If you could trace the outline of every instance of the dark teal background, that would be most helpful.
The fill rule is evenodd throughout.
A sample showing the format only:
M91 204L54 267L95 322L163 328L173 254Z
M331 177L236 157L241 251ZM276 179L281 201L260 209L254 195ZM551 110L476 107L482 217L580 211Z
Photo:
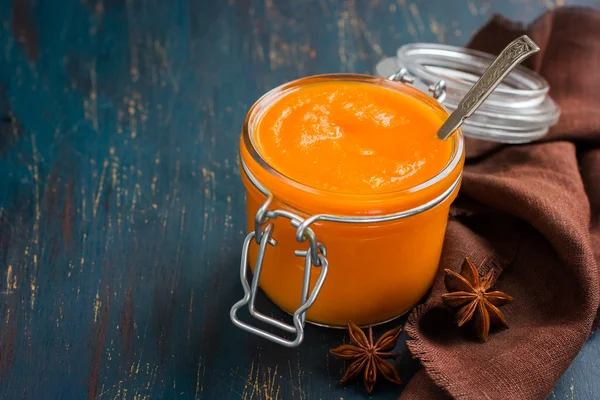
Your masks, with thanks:
M496 11L526 23L550 7L562 4L598 4L594 1L542 0L446 0L424 1L299 0L179 1L141 0L0 0L0 399L191 399L358 399L367 395L361 383L342 386L336 382L343 375L344 363L329 356L327 350L347 340L345 332L309 327L305 344L298 350L283 349L234 328L228 317L229 308L242 294L238 276L238 263L245 226L244 192L239 177L237 140L245 112L258 97L278 84L306 75L336 71L373 72L376 62L406 42L433 41L460 45ZM600 339L594 335L549 397L559 399L600 399ZM407 382L418 366L401 344L400 376ZM380 383L373 399L395 399L402 388ZM278 314L273 305L263 301L261 309Z

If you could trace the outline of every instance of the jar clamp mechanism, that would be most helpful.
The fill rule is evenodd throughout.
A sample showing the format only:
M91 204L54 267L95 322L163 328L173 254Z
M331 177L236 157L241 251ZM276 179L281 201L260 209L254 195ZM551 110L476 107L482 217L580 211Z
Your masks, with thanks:
M233 306L230 312L230 318L235 325L242 329L286 347L296 347L303 341L306 312L312 306L322 287L328 271L328 265L325 246L317 241L316 236L309 225L318 218L312 217L306 220L295 214L284 210L268 210L273 198L272 194L253 177L242 162L244 172L250 181L266 196L266 200L258 210L255 216L255 229L247 235L243 243L240 267L240 277L245 296ZM305 258L303 281L300 306L293 314L293 326L282 322L257 311L254 304L258 288L264 257L268 245L276 246L277 242L271 237L274 226L270 221L277 218L287 218L296 229L296 240L300 243L309 240L309 246L307 250L296 250L294 255ZM240 320L237 316L237 311L247 304L250 315L258 320L296 336L293 340L287 339L251 325ZM249 248L253 239L259 245L252 282L250 286L247 276ZM320 267L321 271L313 289L309 294L312 266Z

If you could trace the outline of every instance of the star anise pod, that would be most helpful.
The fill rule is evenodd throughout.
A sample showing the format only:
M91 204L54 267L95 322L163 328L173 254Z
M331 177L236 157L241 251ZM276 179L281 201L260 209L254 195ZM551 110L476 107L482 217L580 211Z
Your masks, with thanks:
M494 277L494 273L492 269L481 279L475 266L467 256L464 261L460 275L452 270L446 269L445 283L447 290L451 293L443 294L442 298L445 304L453 308L459 308L456 315L457 325L461 326L472 319L475 327L477 336L483 341L487 340L490 326L499 326L509 328L502 312L497 308L512 301L512 297L500 291L489 291Z
M398 384L402 383L394 366L384 359L394 359L398 357L398 353L388 352L395 347L401 331L401 327L389 331L382 335L376 343L374 343L372 328L369 325L369 339L356 324L349 320L348 325L349 334L352 344L343 345L329 351L334 355L345 360L353 360L352 364L348 367L341 381L342 383L358 377L362 372L365 386L368 392L371 393L375 385L378 372L391 382Z

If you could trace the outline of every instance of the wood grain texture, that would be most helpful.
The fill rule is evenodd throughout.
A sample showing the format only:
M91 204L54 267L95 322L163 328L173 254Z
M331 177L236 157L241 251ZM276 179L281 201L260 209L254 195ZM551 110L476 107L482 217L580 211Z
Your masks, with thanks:
M244 193L239 177L237 140L246 109L266 91L286 81L312 74L338 71L373 72L375 63L406 42L431 41L460 44L495 11L527 22L547 8L565 4L591 4L595 1L543 0L396 0L237 0L176 1L144 0L65 0L58 3L38 0L0 0L0 321L0 399L27 399L357 399L366 396L362 384L338 385L345 365L326 351L347 339L345 332L311 327L300 350L283 349L238 330L229 322L229 308L242 294L237 274L245 220ZM600 339L593 337L549 398L596 398L599 392ZM401 345L400 376L406 382L418 367ZM372 398L396 398L402 388L381 384ZM280 316L274 306L261 298L260 308Z

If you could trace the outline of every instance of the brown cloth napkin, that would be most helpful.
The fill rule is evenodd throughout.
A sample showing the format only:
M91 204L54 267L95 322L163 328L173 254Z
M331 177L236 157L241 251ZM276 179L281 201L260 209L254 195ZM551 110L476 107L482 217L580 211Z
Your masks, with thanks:
M443 307L440 296L445 291L441 271L426 302L413 311L405 327L411 339L407 342L412 355L420 360L423 367L409 383L400 399L432 399L452 397L462 399L544 399L586 341L599 306L600 222L600 12L587 8L562 8L546 13L527 28L496 15L475 35L469 47L496 54L513 39L526 32L542 49L524 64L545 76L550 85L552 98L561 106L561 120L542 141L525 145L497 145L475 140L467 140L467 163L460 195L452 209L440 267L459 270L465 256L471 257L483 273L493 268L499 276L494 287L513 296L516 300L501 308L511 328L492 332L487 343L476 342L468 331L454 327L453 313Z

